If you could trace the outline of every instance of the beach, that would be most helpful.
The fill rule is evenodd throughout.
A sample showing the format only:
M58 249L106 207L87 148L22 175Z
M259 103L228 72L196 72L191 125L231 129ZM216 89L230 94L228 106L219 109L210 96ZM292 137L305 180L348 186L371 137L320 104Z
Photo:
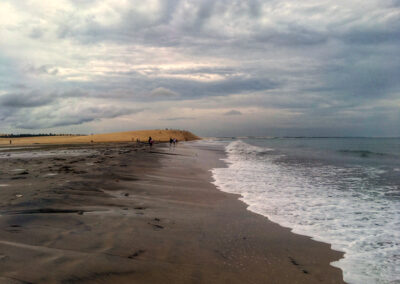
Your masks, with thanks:
M19 137L18 136L14 137L0 134L0 145L7 145L11 146L18 145L23 145L27 146L32 145L69 145L73 144L77 145L81 144L112 143L135 142L137 141L142 142L147 142L150 136L155 142L168 142L172 137L180 141L189 141L199 139L199 137L188 131L183 130L165 129L157 129L155 130L143 130L119 132L84 135L73 135L69 134L65 135L57 135L51 136L51 135Z
M213 147L192 142L179 143L174 147L167 144L157 144L151 149L145 144L125 143L102 143L67 145L33 145L34 149L14 149L2 151L0 179L0 263L0 283L343 283L341 270L329 265L342 257L342 253L332 250L328 244L312 240L308 237L295 234L261 216L246 210L246 204L239 200L237 195L220 191L212 183L211 169L225 166L221 159L225 154L222 147Z

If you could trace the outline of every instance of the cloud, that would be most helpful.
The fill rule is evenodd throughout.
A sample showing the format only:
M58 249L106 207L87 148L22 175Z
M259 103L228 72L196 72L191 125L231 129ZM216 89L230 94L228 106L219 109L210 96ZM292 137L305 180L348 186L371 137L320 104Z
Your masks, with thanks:
M40 27L36 27L32 29L30 33L30 37L35 38L33 39L38 39L42 37L44 34L44 30L39 28Z
M11 89L12 88L19 89L27 89L27 86L25 84L21 83L16 83L14 84L10 84Z
M47 108L40 111L31 111L23 113L19 113L5 120L17 128L24 129L42 129L74 125L78 125L89 122L119 117L125 115L139 113L142 109L119 108L101 105L99 106L87 106L78 104L73 107L66 106Z
M59 71L58 69L47 65L43 65L38 67L30 66L26 69L26 72L29 73L37 75L44 75L42 74L49 75L57 75Z
M229 115L227 116L234 115L242 115L242 112L241 112L237 110L231 110L225 113L223 114L225 115Z
M160 120L164 120L169 121L186 120L193 120L197 118L193 117L172 117L170 118L164 118Z
M157 87L159 88L154 89L149 93L149 97L154 98L175 98L179 97L179 94L168 89L161 87Z
M400 88L400 63L397 58L400 45L399 1L365 0L361 6L357 1L308 0L299 2L287 1L242 1L238 0L202 1L176 0L129 1L95 0L68 0L43 4L43 1L17 1L5 0L0 2L0 33L8 40L2 42L0 49L0 116L3 125L19 125L28 124L32 127L66 127L70 125L86 125L91 122L101 128L105 120L116 121L131 110L146 109L153 113L169 114L170 120L176 119L182 127L197 129L207 135L207 128L227 129L224 121L209 122L210 113L219 114L221 109L246 109L246 114L235 118L239 121L228 131L246 131L255 125L265 128L265 116L277 128L281 127L298 134L301 129L329 132L329 129L362 129L365 133L394 134L393 125L400 124L398 113ZM157 127L163 120L159 115L136 122L135 127ZM85 106L85 115L72 111L78 102ZM379 128L375 122L377 118L391 123ZM340 126L334 122L334 117L340 117ZM373 107L386 109L378 114ZM360 117L368 127L360 127ZM190 113L196 113L195 118L189 121ZM97 104L114 108L100 108ZM178 106L188 111L183 114Z
M34 92L28 93L8 93L4 95L0 96L0 105L4 107L21 108L32 108L47 105L53 102L57 98L55 94L41 94Z

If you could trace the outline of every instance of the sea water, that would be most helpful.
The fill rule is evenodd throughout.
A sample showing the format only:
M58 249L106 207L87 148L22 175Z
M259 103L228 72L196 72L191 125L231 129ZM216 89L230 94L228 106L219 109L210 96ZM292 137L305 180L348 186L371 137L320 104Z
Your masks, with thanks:
M331 264L342 269L345 282L351 283L400 283L400 139L370 138L243 138L211 142L222 144L227 152L227 167L212 169L216 186L223 191L240 194L243 201L249 205L248 209L262 215L283 226L291 228L293 232L313 237L314 239L332 244L332 248L344 252L344 258Z

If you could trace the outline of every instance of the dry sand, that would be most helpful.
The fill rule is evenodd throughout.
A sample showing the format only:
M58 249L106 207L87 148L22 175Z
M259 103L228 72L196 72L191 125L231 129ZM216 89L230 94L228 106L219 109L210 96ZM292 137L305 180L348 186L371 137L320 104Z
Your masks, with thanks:
M54 156L43 156L38 149L35 159L28 159L22 156L3 158L0 176L0 229L0 283L343 283L341 270L329 266L330 262L339 259L343 254L332 250L328 244L317 242L303 236L296 235L261 216L247 211L245 205L234 195L218 191L211 183L210 168L224 165L217 159L224 154L220 149L195 146L190 143L180 143L174 150L160 144L151 150L144 146L134 146L130 144L119 144L66 147L59 146L48 149L42 153L53 152Z
M179 141L189 141L198 139L200 138L188 131L178 130L140 130L138 131L118 132L114 133L98 134L79 136L51 136L35 137L13 138L0 138L0 145L10 145L10 139L12 142L11 146L16 145L41 144L70 144L93 143L101 143L124 142L133 142L138 139L143 142L148 141L149 135L157 142L164 142L169 141L170 138L175 138Z

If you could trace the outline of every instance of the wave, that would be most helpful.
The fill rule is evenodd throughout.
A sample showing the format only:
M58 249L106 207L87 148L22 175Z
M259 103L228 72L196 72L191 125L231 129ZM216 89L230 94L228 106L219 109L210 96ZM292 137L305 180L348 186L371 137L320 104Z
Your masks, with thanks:
M236 156L241 156L239 157L249 159L252 158L263 157L264 155L269 154L275 149L271 148L268 148L250 145L241 140L237 140L237 141L232 142L227 146L226 147L226 152Z
M389 283L398 279L396 271L400 260L396 255L400 255L399 233L398 229L400 217L397 202L387 197L397 193L396 189L376 184L380 174L375 168L358 166L344 168L333 165L320 165L313 167L280 163L275 149L250 145L241 140L230 142L226 147L228 167L212 169L214 183L220 190L241 195L240 199L248 205L249 210L264 216L281 225L290 228L296 233L310 236L317 240L330 243L334 249L345 252L345 258L332 264L342 269L346 283Z
M371 156L392 156L386 153L376 152L375 152L367 150L339 150L340 153L348 154L352 155L356 155L365 158L367 158Z

